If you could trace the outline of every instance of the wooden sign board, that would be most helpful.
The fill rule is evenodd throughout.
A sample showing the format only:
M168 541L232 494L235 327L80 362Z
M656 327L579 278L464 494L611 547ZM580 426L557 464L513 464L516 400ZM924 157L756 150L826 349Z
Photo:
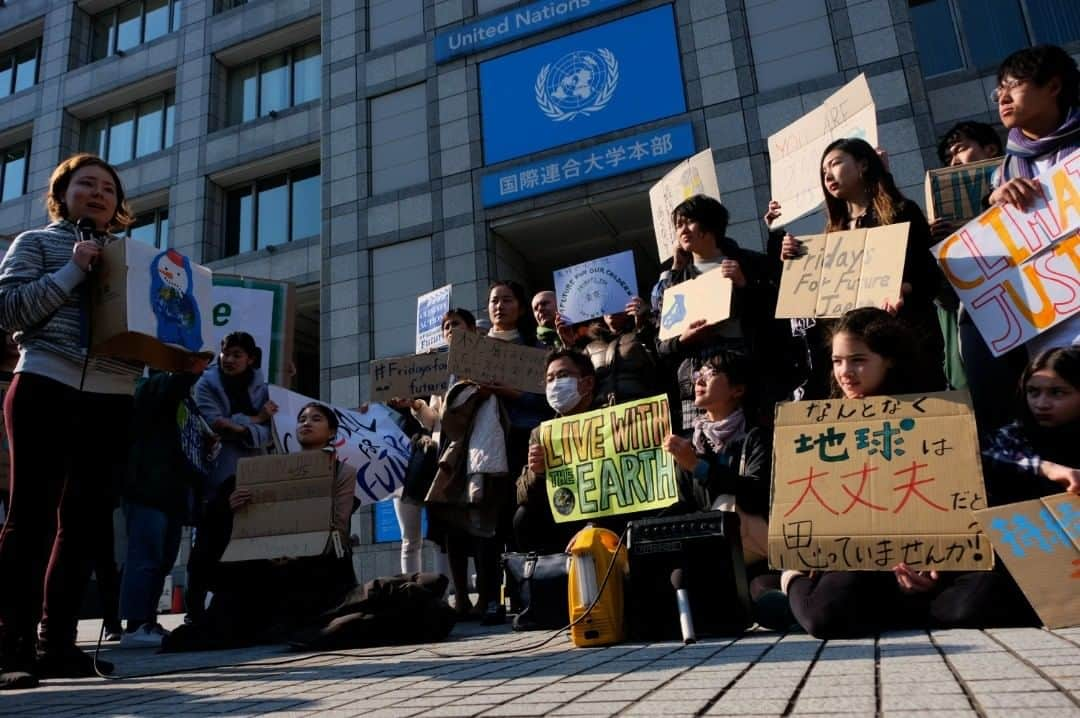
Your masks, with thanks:
M802 317L835 318L855 308L868 306L881 307L886 300L895 303L900 297L908 238L909 222L879 227L838 232L801 238L805 251L802 256L784 261L776 313L776 318L798 318Z
M921 395L879 396L864 399L788 402L777 405L773 453L773 499L769 522L769 561L772 568L806 570L889 570L902 561L917 570L979 570L993 567L993 550L971 515L970 507L986 506L975 422L966 392L944 392Z
M425 398L446 392L449 375L449 353L435 351L429 353L374 360L369 363L369 371L371 391L370 402L385 402L393 398Z

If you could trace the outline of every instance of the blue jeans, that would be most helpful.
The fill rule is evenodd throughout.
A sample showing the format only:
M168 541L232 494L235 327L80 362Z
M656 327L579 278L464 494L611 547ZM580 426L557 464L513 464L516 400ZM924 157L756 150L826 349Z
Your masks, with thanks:
M180 518L171 518L164 512L136 503L125 501L123 506L126 522L128 542L127 556L122 579L120 603L120 615L131 624L151 623L156 620L158 603L166 577L172 569L178 553L182 530Z

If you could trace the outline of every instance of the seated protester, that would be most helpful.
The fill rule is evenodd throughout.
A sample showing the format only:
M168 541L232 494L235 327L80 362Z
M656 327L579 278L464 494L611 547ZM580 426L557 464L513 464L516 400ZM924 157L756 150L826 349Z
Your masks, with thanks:
M589 357L596 371L596 395L602 403L620 403L648 397L663 392L665 388L657 379L658 364L655 349L656 329L649 319L647 306L641 298L633 297L628 303L624 312L604 315L602 322L595 322L589 328L588 341L583 350Z
M669 391L672 401L672 429L677 433L692 427L696 417L703 412L694 406L693 371L706 359L721 350L743 350L757 362L763 374L773 376L769 369L777 359L777 352L769 351L776 297L775 282L768 272L764 255L742 249L731 239L725 236L728 223L728 211L719 201L702 195L696 195L676 206L671 215L678 237L672 269L663 273L652 292L653 311L662 321L663 297L668 288L715 270L719 276L731 280L734 286L732 313L729 319L710 325L703 320L693 321L681 336L657 342L658 355L674 370L676 384Z
M205 476L209 444L201 429L206 424L193 408L192 389L207 366L209 356L191 355L186 372L155 372L137 388L134 398L131 447L122 494L127 540L127 551L121 585L120 615L128 621L120 643L121 648L158 647L168 632L157 623L157 609L165 579L175 564L180 545L183 524L191 514L194 492ZM181 416L187 418L184 425L179 424Z
M999 391L1000 387L1015 385L1027 361L1027 352L1018 348L1001 357L993 356L966 309L960 304L955 291L944 281L937 299L939 321L945 343L945 371L949 386L955 389L969 388L978 425L982 429L993 429L1007 422L1012 410L1006 393ZM942 138L938 145L938 155L943 165L954 167L998 157L1002 155L1002 144L994 128L984 123L965 121L953 126ZM931 226L932 242L939 242L958 229L961 223L938 218Z
M1007 57L998 69L998 85L991 97L997 103L1000 120L1009 131L1004 162L994 181L995 187L989 198L990 204L1007 204L1019 209L1028 207L1041 192L1035 177L1080 148L1080 73L1073 58L1060 47L1045 45L1020 50ZM1080 311L1027 342L1028 356L1033 358L1050 348L1080 344Z
M1018 419L997 431L986 441L982 453L989 507L1036 499L1068 491L1080 495L1080 368L1080 348L1056 348L1043 353L1027 366L1019 383ZM897 578L903 591L926 594L930 597L930 626L946 628L982 628L1016 626L1039 626L1041 622L999 557L992 571L947 573L911 571L905 567L897 567Z
M358 504L355 495L356 469L335 458L335 472L331 501L330 534L322 555L232 562L221 566L211 583L213 597L204 615L193 623L178 628L163 639L163 651L201 650L282 641L293 632L339 604L356 583L352 563L350 533L351 516ZM335 413L323 403L311 402L302 408L297 418L296 438L303 451L333 452L333 442L337 435L338 423ZM229 504L234 512L242 512L253 497L248 489L238 488L229 495Z
M904 595L892 573L853 571L818 572L808 575L788 570L779 579L770 574L752 580L750 591L754 603L775 601L777 588L788 596L791 614L810 635L823 639L859 637L887 630L921 626L925 621L925 603ZM835 398L857 399L870 396L912 393L926 390L924 363L916 353L918 346L907 324L883 310L869 307L849 311L835 325L831 339L833 394ZM786 630L789 625L785 624L766 627Z
M735 511L739 514L743 553L746 564L759 564L768 558L767 525L770 493L771 439L768 433L750 423L741 407L754 371L751 362L742 354L724 351L709 358L694 376L695 405L706 413L696 419L690 439L672 435L666 437L665 446L683 472L680 483L680 492L691 511L717 510Z

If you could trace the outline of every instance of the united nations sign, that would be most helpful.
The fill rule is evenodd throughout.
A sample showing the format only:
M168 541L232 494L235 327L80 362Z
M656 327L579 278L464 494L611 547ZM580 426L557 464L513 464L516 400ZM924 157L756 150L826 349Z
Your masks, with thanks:
M481 103L485 163L490 164L684 112L686 107L672 6L667 5L482 63L480 67Z

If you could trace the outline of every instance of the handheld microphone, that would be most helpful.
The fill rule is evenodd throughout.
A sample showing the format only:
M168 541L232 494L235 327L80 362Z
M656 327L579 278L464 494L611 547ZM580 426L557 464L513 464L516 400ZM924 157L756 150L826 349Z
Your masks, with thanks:
M93 220L87 217L82 217L76 223L77 234L80 241L97 241L96 237L97 227ZM94 265L92 262L88 267L89 271L94 271Z
M696 644L696 636L692 619L688 593L686 587L683 568L676 568L672 572L670 581L675 591L681 631L684 645Z

